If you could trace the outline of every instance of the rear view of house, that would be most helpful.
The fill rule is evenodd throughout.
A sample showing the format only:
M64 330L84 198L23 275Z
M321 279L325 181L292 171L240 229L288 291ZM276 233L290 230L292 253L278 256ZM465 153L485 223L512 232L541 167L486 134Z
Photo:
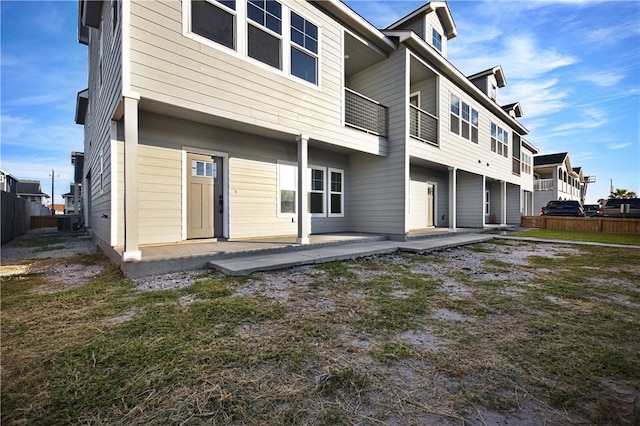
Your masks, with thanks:
M383 30L374 27L340 1L241 0L79 1L79 41L88 47L89 65L88 87L77 94L76 122L85 126L83 196L85 223L100 246L130 262L141 258L140 246L206 238L240 239L295 235L300 244L308 243L310 234L341 232L375 233L401 240L411 231L434 227L460 228L520 222L520 216L533 213L532 159L538 150L523 138L528 132L517 120L522 114L519 104L499 105L498 96L507 81L500 66L465 77L447 60L447 47L458 34L446 2L430 2Z

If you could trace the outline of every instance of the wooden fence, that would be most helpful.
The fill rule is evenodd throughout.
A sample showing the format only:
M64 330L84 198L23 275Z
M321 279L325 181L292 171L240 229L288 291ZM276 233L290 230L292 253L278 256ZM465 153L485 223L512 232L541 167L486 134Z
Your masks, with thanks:
M521 218L521 226L525 227L582 232L591 232L617 234L640 235L640 219L608 218L604 218L594 217L584 218L545 216L527 216Z
M0 205L1 217L1 242L4 243L10 241L17 236L26 233L31 227L31 216L46 215L50 211L45 206L19 198L14 194L3 191L0 191L1 197ZM55 224L50 226L56 226Z

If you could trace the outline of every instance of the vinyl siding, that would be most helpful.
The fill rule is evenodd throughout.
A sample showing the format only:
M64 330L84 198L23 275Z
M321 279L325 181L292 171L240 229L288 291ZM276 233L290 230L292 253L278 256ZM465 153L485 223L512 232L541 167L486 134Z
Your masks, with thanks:
M101 29L90 29L90 39L88 47L89 87L89 108L88 119L84 126L85 140L84 150L85 154L85 176L91 172L91 185L83 184L83 199L92 201L91 208L86 207L85 211L92 216L86 219L93 235L98 239L100 244L115 245L117 241L111 241L111 226L116 226L111 219L111 195L112 179L117 178L111 174L111 120L117 107L122 89L121 32L119 25L113 30L110 2L103 2L103 19ZM102 58L100 58L100 36L102 32ZM121 8L120 1L117 6ZM90 197L87 191L91 191Z
M485 223L489 224L493 223L498 224L502 223L501 207L502 203L502 186L500 182L492 181L485 184L485 189L490 191L490 212L488 216L489 217L485 217ZM496 221L492 221L493 218Z
M405 223L407 219L405 215L408 205L408 159L405 145L407 130L406 118L407 90L407 51L401 46L398 51L394 52L388 59L352 77L350 82L354 90L364 92L389 108L389 152L387 158L383 159L366 155L352 154L350 160L351 182L351 213L353 219L350 226L353 231L381 233L397 236L404 236L408 229Z
M447 38L445 34L444 35L444 30L436 12L431 12L426 15L426 29L427 33L425 39L429 45L433 45L432 40L432 29L436 29L440 33L442 37L442 49L441 53L446 59L447 55Z
M131 77L132 88L146 98L184 109L213 115L224 119L279 131L292 135L308 134L310 138L372 153L381 153L377 138L358 131L350 132L350 138L344 138L345 131L342 120L342 28L313 6L303 2L282 2L320 27L319 87L313 87L288 76L288 71L281 72L229 49L212 47L206 40L189 37L182 34L187 21L182 15L182 3L178 1L144 1L132 3ZM289 49L288 43L282 43L283 52ZM283 28L284 35L289 28Z
M456 208L457 226L462 227L475 227L480 228L483 226L484 208L483 177L462 171L457 171L457 177Z
M511 184L507 184L506 187L507 192L506 197L507 207L507 211L506 224L520 224L521 220L522 211L521 200L521 191L519 187Z

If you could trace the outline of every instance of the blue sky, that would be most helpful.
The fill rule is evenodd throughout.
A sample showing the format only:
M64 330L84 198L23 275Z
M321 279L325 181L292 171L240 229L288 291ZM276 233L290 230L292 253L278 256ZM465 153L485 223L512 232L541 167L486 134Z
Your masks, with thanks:
M615 187L640 192L640 1L457 1L448 2L459 35L449 42L449 60L467 76L500 64L506 74L507 86L499 92L500 104L520 102L525 116L520 120L531 132L526 138L544 153L569 151L573 166L582 166L587 174L597 175L597 183L590 185L587 201L592 202L607 196L611 178ZM51 169L55 170L55 196L57 204L62 201L61 194L67 192L73 177L70 152L83 150L83 127L74 123L76 93L86 87L86 47L77 42L77 1L7 1L1 2L1 168L19 179L39 179L45 193L51 193ZM383 28L422 5L425 1L399 1L347 0L347 4L375 26Z

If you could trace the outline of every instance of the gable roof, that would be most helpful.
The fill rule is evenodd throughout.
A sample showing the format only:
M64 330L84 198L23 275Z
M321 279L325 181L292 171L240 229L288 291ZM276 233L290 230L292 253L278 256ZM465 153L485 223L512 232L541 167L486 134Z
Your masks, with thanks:
M22 180L17 182L16 193L20 195L37 195L44 196L48 198L50 196L42 192L41 185L40 181L34 180Z
M514 112L515 117L522 117L523 113L522 114L522 109L519 102L514 103L502 106L502 109L508 113L512 111Z
M477 73L467 77L472 81L476 79L490 75L494 75L496 79L499 88L505 87L507 84L505 75L501 66L497 64L497 66L491 68Z
M565 160L568 155L567 151L562 153L556 153L552 154L538 155L534 157L534 166L538 166L553 165L562 164Z
M435 12L443 26L445 36L449 39L456 37L457 31L449 8L446 2L439 1L435 2L430 2L424 5L388 26L385 30L392 30L397 28L406 22L416 17L424 14L425 15L432 12Z

